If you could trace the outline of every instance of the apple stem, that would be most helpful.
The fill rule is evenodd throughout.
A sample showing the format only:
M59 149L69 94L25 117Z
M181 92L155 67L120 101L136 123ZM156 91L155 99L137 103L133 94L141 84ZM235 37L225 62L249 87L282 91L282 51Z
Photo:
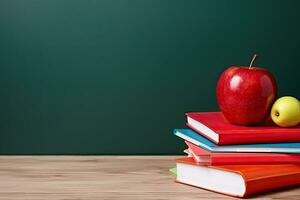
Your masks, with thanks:
M250 63L249 68L250 69L251 69L254 62L257 56L257 54L254 54L254 55Z

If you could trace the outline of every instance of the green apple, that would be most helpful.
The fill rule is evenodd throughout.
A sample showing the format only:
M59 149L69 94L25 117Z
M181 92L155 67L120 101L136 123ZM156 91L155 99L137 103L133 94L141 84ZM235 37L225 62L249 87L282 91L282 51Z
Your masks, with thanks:
M272 107L271 112L271 117L274 122L278 125L282 127L289 127L297 125L300 121L300 102L296 98L289 96L285 96L276 100Z

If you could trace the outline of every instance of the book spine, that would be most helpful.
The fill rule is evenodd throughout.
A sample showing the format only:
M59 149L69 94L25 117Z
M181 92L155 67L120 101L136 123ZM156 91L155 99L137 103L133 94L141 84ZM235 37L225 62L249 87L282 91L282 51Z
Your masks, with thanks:
M300 172L295 174L296 173L287 174L283 176L275 176L277 175L262 178L260 179L248 180L244 178L245 180L246 187L246 191L244 196L247 196L258 193L270 191L278 189L292 187L300 184Z
M300 164L300 157L290 156L286 155L274 154L274 156L263 156L265 155L255 157L255 156L250 157L248 156L227 156L217 156L211 155L210 158L210 165L214 166L223 165L250 165L269 164Z
M218 145L226 145L243 144L264 143L274 143L281 142L279 143L292 142L299 142L299 135L292 132L291 133L285 132L286 133L271 132L258 134L257 132L254 133L236 132L230 134L226 132L226 133L219 132L219 140Z

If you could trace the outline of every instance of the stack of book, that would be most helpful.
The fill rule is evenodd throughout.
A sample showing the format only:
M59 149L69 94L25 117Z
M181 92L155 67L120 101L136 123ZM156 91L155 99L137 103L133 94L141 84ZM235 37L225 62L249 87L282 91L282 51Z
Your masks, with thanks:
M188 156L176 160L176 170L171 170L177 174L176 181L182 183L225 194L240 197L244 197L252 194L294 186L300 184L300 126L289 128L281 128L271 123L255 127L249 127L233 125L226 121L221 112L203 112L201 113L187 113L187 126L191 129L175 129L174 134L183 139L187 146L186 152Z

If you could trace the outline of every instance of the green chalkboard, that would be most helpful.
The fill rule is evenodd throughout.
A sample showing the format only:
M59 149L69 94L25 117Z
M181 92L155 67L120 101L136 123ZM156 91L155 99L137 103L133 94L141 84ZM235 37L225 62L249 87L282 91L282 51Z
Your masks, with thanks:
M257 65L267 68L276 76L279 86L279 95L291 95L300 98L299 84L300 26L300 1L283 0L109 0L0 0L0 154L180 154L184 148L183 142L172 135L172 129L184 127L184 111L218 111L215 95L215 88L218 77L225 68L234 64L247 65L255 52L259 54Z

